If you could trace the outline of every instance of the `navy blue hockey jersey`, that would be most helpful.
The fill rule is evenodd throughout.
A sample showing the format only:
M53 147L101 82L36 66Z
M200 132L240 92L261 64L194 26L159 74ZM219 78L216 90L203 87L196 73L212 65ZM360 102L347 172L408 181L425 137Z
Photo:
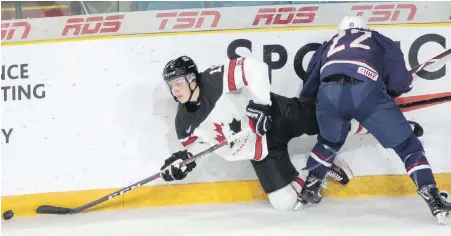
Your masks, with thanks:
M330 40L323 43L313 56L306 71L306 79L300 96L311 97L315 97L322 79L328 76L336 74L343 74L364 81L370 80L376 82L381 88L394 94L400 94L405 93L411 90L412 76L410 72L406 68L403 54L395 42L379 33L375 31L367 29L350 29L341 31Z

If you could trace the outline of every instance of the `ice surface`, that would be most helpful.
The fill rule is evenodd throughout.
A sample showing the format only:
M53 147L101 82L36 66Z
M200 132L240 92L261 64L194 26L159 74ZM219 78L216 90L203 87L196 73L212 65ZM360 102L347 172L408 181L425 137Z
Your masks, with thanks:
M327 235L364 236L369 235L400 236L404 235L413 236L431 235L436 236L451 236L451 224L445 225L438 225L437 221L431 215L426 205L420 197L396 197L392 198L325 199L321 204L307 208L297 212L279 212L273 209L266 201L260 202L214 205L203 205L180 207L148 208L144 209L83 213L78 215L56 216L45 215L37 217L17 218L7 221L2 221L2 235L13 236L92 236L99 236L103 235L114 236L147 236L151 235L166 236L193 236L206 235L231 236L250 235L254 236L273 235L311 235L318 236Z

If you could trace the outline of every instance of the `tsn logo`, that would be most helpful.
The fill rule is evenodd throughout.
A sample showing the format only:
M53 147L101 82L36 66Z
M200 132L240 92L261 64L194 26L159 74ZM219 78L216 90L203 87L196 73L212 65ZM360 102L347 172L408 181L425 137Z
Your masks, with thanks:
M406 20L409 21L413 20L415 16L417 11L417 7L413 4L385 4L381 5L362 5L352 6L351 10L357 11L356 16L364 16L364 13L370 14L370 17L368 18L368 22L391 22L398 21L401 12L407 12L408 14Z
M162 18L159 26L159 30L163 30L172 29L174 30L179 29L198 29L202 27L215 28L218 24L221 17L221 12L214 10L205 10L203 11L176 12L161 12L156 14L156 18ZM212 20L210 25L203 24L206 18Z
M23 22L5 23L1 23L1 40L11 40L16 34L16 30L18 30L17 32L23 31L22 32L20 36L21 39L27 39L29 33L31 29L31 25L28 22L24 21Z

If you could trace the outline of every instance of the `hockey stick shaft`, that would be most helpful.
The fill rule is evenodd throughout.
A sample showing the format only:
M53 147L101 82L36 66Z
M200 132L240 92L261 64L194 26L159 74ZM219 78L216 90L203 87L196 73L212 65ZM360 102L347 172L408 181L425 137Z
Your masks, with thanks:
M447 49L447 50L432 58L413 68L409 71L412 75L415 74L422 72L423 70L424 69L431 66L445 58L451 55L451 49ZM401 108L408 108L418 106L426 105L436 103L449 101L451 100L451 96L443 96L443 97L428 99L409 103L399 104L397 105Z
M451 55L451 49L448 49L446 50L440 54L432 58L417 66L411 69L410 71L412 74L416 74L421 72L425 68L429 67L434 64Z
M447 49L447 50L432 58L413 68L409 71L412 75L415 74L422 72L425 68L429 67L434 64L451 55L451 49ZM436 103L451 101L451 96L444 96L442 97L429 99L418 101L412 102L410 103L398 104L399 108L403 109L408 108Z
M148 183L156 179L160 178L160 172L147 178L130 185L115 192L96 200L79 207L75 208L68 208L45 205L39 206L36 210L37 213L42 214L72 214L79 213L87 209L99 204L128 192ZM182 162L180 166L183 166L193 162L202 157L209 154L222 147L228 144L226 140L213 146L209 148Z

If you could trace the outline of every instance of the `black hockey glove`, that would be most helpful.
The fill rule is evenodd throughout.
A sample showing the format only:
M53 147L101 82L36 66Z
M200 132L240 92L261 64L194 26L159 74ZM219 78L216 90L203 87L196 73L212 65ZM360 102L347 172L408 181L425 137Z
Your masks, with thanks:
M399 92L391 90L388 90L387 92L389 95L390 96L393 98L397 98L403 94L403 92Z
M180 151L172 154L172 156L165 160L165 164L160 168L160 174L163 180L168 181L181 180L185 178L189 172L190 172L196 167L196 163L194 162L189 163L185 166L179 167L180 163L185 160L193 156L191 153L186 150L182 151Z
M424 130L422 126L418 123L413 121L409 121L408 119L408 122L410 125L412 129L413 133L416 137L420 137L423 136Z
M246 108L246 114L249 120L249 125L253 132L260 136L264 136L268 130L270 130L271 126L270 107L269 105L265 105L257 104L254 101L250 100L249 103Z

